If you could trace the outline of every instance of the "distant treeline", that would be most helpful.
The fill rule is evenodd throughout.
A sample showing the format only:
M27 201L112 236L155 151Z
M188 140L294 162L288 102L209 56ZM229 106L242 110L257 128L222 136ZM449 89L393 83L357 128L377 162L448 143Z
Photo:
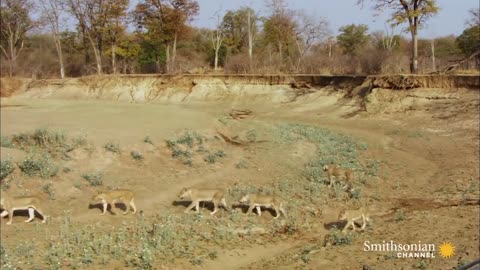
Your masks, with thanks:
M283 0L265 0L267 14L261 15L247 5L236 10L218 11L211 16L215 21L214 29L192 27L191 22L198 14L200 8L197 0L140 0L132 9L128 0L2 0L0 6L1 15L0 20L1 70L2 76L23 76L39 78L73 77L91 74L168 73L205 73L214 72L237 73L298 73L355 74L404 73L413 72L425 73L440 70L470 55L480 49L480 25L477 10L471 10L471 19L466 22L464 32L458 36L446 36L433 39L422 39L417 37L418 30L424 25L427 18L435 15L438 9L434 0L405 0L407 6L398 5L397 1L373 0L375 9L388 8L393 11L391 20L386 23L386 31L370 31L366 25L347 25L340 27L338 36L334 36L327 20L288 7ZM463 66L464 69L479 69L479 58ZM407 39L405 33L411 34Z

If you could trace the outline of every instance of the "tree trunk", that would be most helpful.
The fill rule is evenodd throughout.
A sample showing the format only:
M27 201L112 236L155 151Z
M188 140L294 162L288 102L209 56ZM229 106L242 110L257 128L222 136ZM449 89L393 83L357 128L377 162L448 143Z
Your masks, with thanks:
M9 63L9 75L11 78L14 74L15 59L14 54L15 56L14 47L14 43L13 38L12 36L9 40L9 52L10 56Z
M216 48L215 49L215 54L214 67L215 72L218 68L218 59L219 47L218 47Z
M168 42L166 45L166 63L165 65L166 69L166 73L169 73L170 71L170 45Z
M434 39L433 38L431 44L432 60L432 66L433 72L436 72L436 66L435 51Z
M116 48L115 43L112 43L112 49L111 47L112 53L112 73L115 74L117 73L116 58L115 50Z
M331 58L332 56L332 42L330 38L328 41L328 57Z
M282 45L282 44L279 40L278 44L279 52L280 61L283 62L283 54L282 50L283 52Z
M249 68L251 72L253 68L253 34L251 28L251 15L249 10L248 15L248 46L249 64Z
M10 77L14 76L13 75L13 67L12 60L8 60L9 78Z
M416 74L418 73L418 36L415 30L413 30L412 35L412 56L411 69L411 73Z
M249 46L248 50L249 58L249 68L251 72L253 69L253 49L252 38L253 37L249 36L249 43L248 47Z
M83 39L84 55L85 65L88 65L90 62L90 56L88 48L88 38L86 34L86 30L82 27L82 35Z
M93 48L96 61L97 70L97 74L99 75L103 74L102 65L101 53L99 48L96 45L93 39L94 38L89 37L90 43L91 41L92 48Z
M156 73L160 73L160 60L158 56L156 58L155 65Z
M59 60L60 68L60 73L61 79L64 79L65 77L64 65L63 60L63 55L61 45L61 41L60 41L58 36L54 38L56 39L55 41L57 52Z
M297 38L296 43L297 47L299 54L299 55L295 69L296 72L298 73L300 70L300 66L303 59L303 58L305 51L306 50L302 50L301 47L299 40Z
M177 39L177 33L175 32L173 45L172 50L172 58L171 62L172 62L171 66L173 71L175 71L176 65L176 55Z
M97 70L97 74L99 75L103 74L102 66L102 62L100 53L98 49L94 49L95 56L96 60Z

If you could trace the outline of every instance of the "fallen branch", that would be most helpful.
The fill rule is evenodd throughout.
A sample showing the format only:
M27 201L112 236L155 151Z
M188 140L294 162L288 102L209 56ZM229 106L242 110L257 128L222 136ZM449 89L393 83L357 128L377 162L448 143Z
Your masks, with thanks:
M442 71L436 72L432 72L432 74L445 74L450 73L458 67L464 63L476 57L480 57L480 50L477 50L476 52L466 58L455 64L448 67Z
M290 86L294 89L311 89L311 85L305 82L292 82Z
M248 117L253 115L253 111L247 109L243 110L232 109L231 113L230 111L230 116L234 119L244 119Z
M231 137L219 131L217 131L217 134L221 136L226 142L232 144L232 145L241 146L246 146L246 143L240 141L235 139L236 138L231 138Z

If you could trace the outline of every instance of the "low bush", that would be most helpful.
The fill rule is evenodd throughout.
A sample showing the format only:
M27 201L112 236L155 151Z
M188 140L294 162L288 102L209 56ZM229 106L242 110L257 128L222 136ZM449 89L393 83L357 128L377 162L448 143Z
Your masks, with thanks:
M325 237L324 242L324 246L331 245L348 245L352 244L353 240L353 235L350 233L343 233L339 230L337 228L333 228Z
M0 163L0 180L2 180L4 179L14 171L14 165L12 161L8 160L1 160Z
M120 147L118 143L111 142L107 142L104 146L104 149L107 151L114 153L119 153L121 152Z
M137 161L142 161L144 158L143 154L141 152L137 151L133 151L130 153L132 158Z
M96 173L98 172L94 173L83 174L82 177L84 179L92 186L99 186L103 185L103 179L102 181L103 175L100 173Z
M50 155L45 153L38 155L35 154L27 156L22 162L21 161L18 165L21 171L25 174L29 176L39 176L43 178L47 178L52 177L57 175L59 168L56 164L54 164Z

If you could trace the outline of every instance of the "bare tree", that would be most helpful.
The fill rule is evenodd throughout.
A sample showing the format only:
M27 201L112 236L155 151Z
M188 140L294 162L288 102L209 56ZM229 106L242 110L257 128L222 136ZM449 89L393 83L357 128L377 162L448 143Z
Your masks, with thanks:
M330 36L327 41L328 43L328 57L331 58L333 54L332 51L333 47L335 43L335 37Z
M386 27L385 33L381 41L382 47L387 51L391 53L398 43L398 36L395 31L395 26L389 26L391 27Z
M470 27L476 26L480 26L480 10L477 8L473 8L469 10L470 16L470 17L467 21L467 25L472 26Z
M211 36L211 40L213 48L215 52L214 65L214 70L218 70L218 64L219 52L225 38L224 24L220 14L220 10L216 12L215 11L214 17L216 20L216 25L214 30L212 31Z
M395 26L386 26L384 31L376 31L371 33L372 41L375 46L379 49L380 49L389 53L392 53L394 49L398 46L400 37L395 31Z
M327 20L320 18L318 19L303 12L297 12L298 24L296 30L296 43L299 54L296 66L296 70L299 71L302 62L304 58L308 51L315 42L319 41L327 37L329 33Z
M418 31L425 21L427 19L437 13L439 9L435 0L370 0L375 3L373 8L378 11L382 12L385 8L389 8L393 10L392 18L390 20L394 25L398 25L407 22L409 26L407 29L410 33L412 37L412 48L411 71L413 73L418 73ZM356 3L361 4L367 0L358 0Z
M39 1L42 11L42 15L45 19L48 24L53 37L57 54L60 67L60 76L62 79L65 78L65 74L63 58L62 49L61 39L60 32L61 34L60 26L61 6L62 2L59 0L41 0Z
M24 47L24 39L27 32L33 28L33 24L29 16L29 10L31 10L33 6L31 2L27 0L4 0L0 2L0 48L4 54L8 62L9 70L9 76L13 76L15 72L16 61L21 52Z
M247 8L247 27L248 45L249 65L250 70L254 69L253 68L253 44L254 36L256 33L256 29L257 29L256 25L256 21L257 19L255 14L253 14L254 12L251 8Z
M431 52L432 66L433 72L436 72L436 67L435 50L435 40L434 37L431 41Z

